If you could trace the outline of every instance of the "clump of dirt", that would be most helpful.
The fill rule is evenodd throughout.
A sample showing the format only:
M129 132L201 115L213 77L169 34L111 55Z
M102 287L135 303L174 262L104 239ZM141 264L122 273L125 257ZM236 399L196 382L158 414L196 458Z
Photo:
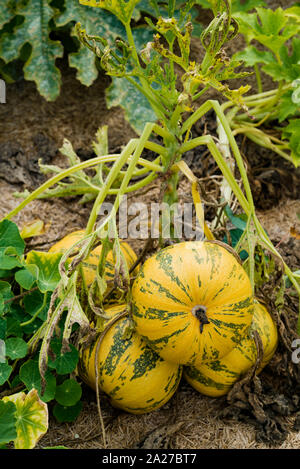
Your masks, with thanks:
M39 168L39 159L44 164L50 163L53 159L57 152L57 145L45 135L40 132L32 137L33 148L30 155L24 151L20 143L13 141L7 141L0 144L0 178L11 184L23 184L27 188L33 189L41 184L45 179Z

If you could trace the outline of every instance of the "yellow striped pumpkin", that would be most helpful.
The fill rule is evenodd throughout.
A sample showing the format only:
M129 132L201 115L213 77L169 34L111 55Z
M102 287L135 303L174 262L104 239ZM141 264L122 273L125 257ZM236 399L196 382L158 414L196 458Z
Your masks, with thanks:
M262 361L257 373L260 373L270 360L275 353L278 341L278 335L276 326L273 321L271 316L265 307L261 304L256 304L255 310L251 326L242 340L232 351L223 358L195 367L184 367L184 377L189 384L202 394L213 397L221 396L227 394L235 382L248 372L255 363L257 359L257 351L254 339L252 335L253 331L257 331L261 338L264 351Z
M178 243L163 249L145 261L133 284L132 291L132 313L137 331L161 357L170 362L187 365L196 365L222 357L231 351L241 340L252 321L254 306L250 281L239 261L222 245L211 242L194 241Z
M102 249L102 244L93 249L87 259L83 263L83 274L87 286L91 285L95 277L96 270L100 257ZM55 244L49 249L49 252L58 253L63 253L73 245L84 237L85 230L77 230L67 235ZM113 280L115 267L115 257L113 251L110 251L106 257L105 272L106 281ZM124 242L120 243L121 250L127 262L128 268L129 268L133 265L137 258L135 253L128 243Z
M153 351L135 331L128 332L131 323L129 317L125 316L117 320L106 332L99 347L97 366L99 374L99 389L108 395L112 405L130 413L137 414L148 413L157 409L166 403L176 391L182 375L182 367L165 361ZM96 390L96 380L95 365L97 346L100 336L99 334L93 344L80 352L78 372L82 380L92 388ZM126 305L117 305L105 311L106 315L112 319L126 309ZM107 320L107 324L112 321Z

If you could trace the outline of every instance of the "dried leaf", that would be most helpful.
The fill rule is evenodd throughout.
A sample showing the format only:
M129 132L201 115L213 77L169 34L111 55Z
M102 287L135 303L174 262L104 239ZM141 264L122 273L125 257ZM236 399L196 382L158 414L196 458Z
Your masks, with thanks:
M45 225L43 221L39 219L33 221L25 223L20 233L20 234L23 240L30 237L39 236L45 233L47 229L49 226L49 224Z
M300 240L300 232L299 228L295 227L297 226L295 224L294 226L290 228L290 232L291 236L297 239L298 240Z

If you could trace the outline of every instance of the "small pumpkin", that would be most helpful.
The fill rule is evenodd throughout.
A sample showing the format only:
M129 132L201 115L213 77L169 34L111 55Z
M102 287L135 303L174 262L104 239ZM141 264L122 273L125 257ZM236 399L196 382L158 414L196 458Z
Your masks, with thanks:
M119 318L106 332L99 347L97 366L99 373L99 389L109 396L112 405L133 414L143 414L156 410L167 402L176 391L182 375L182 367L168 363L155 353L135 331L130 328L131 322L128 316ZM95 362L98 343L101 338L101 333L88 348L80 350L80 356L78 372L82 380L96 391L96 381ZM116 305L105 311L107 317L113 319L126 309L126 305ZM105 324L111 323L109 318Z
M227 394L235 382L241 378L256 363L257 357L257 350L253 336L253 330L257 331L260 336L263 347L263 357L260 365L257 371L257 375L269 363L276 350L278 342L278 336L277 329L270 314L261 303L256 304L252 323L244 338L241 341L232 351L223 358L195 367L184 367L184 377L189 384L202 394L213 397L221 396Z
M187 365L198 365L211 360L221 358L231 351L235 345L239 343L252 321L254 306L250 281L245 271L235 256L221 244L212 242L193 241L179 243L165 248L146 260L133 284L132 291L132 315L138 332L161 357L170 362Z
M102 249L102 244L93 249L87 259L83 263L83 273L87 287L89 287L92 283L95 277L96 270L100 257ZM49 252L56 253L64 253L74 244L79 241L84 237L85 231L83 230L77 230L67 235L55 244L49 249ZM110 250L106 258L105 271L105 277L107 281L114 279L115 263L115 256L112 250ZM137 259L137 257L135 253L128 243L123 242L119 245L129 268L134 264Z

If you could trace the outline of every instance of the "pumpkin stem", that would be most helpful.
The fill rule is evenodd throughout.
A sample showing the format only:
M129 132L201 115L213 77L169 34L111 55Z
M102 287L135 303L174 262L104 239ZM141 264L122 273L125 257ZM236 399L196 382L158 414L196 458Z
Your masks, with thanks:
M210 322L207 317L206 313L207 309L207 307L203 305L197 305L192 308L192 313L200 322L200 333L204 332L203 331L203 327L205 324L209 324Z

